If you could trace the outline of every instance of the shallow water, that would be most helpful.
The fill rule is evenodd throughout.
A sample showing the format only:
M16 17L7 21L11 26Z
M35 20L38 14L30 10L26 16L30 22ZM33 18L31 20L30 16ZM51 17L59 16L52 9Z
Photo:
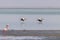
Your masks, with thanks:
M0 9L0 30L4 30L2 29L5 28L6 24L9 24L9 30L13 29L16 30L60 30L60 9ZM0 40L60 40L60 37L56 37L54 36L55 37L49 36L51 37L39 36L41 37L37 36L0 36ZM42 17L44 19L42 23L43 24L41 24L36 21L38 17L39 18ZM26 18L25 22L22 23L20 20L21 16L22 17Z
M3 29L7 23L8 25L9 23L9 30L11 29L15 29L18 30L16 29L23 30L23 29L30 30L60 30L60 15L28 15L18 14L20 15L16 14L0 14L0 26L1 28L0 29ZM43 24L39 24L37 21L37 18L39 18L42 17L44 19L42 23ZM21 16L22 17L26 18L25 22L22 23L20 20Z
M9 24L9 30L13 29L18 30L18 29L21 30L60 30L60 9L0 9L0 28L1 30L6 26L4 25ZM37 19L40 18L40 17L44 19L42 23L43 24L39 24L39 22L37 22ZM26 18L25 22L21 23L20 18L22 17Z

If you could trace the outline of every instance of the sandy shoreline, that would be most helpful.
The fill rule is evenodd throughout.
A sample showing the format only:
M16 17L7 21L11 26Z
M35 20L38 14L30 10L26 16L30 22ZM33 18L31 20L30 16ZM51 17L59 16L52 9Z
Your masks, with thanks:
M5 36L3 35L10 36L60 36L60 30L9 30L5 32L2 30L0 30L0 36Z

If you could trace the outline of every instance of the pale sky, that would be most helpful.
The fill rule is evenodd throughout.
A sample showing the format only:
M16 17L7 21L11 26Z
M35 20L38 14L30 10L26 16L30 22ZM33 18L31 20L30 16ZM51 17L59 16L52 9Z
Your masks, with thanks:
M60 8L60 0L0 0L0 8Z

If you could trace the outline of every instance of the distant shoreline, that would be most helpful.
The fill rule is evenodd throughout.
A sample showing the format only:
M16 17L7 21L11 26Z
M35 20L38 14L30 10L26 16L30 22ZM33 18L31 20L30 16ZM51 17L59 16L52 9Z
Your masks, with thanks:
M60 9L60 8L0 8L1 9Z

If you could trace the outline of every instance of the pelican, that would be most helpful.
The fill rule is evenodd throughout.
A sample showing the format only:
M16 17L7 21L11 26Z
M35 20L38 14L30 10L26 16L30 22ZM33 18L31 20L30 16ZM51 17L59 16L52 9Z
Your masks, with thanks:
M3 30L4 32L8 31L9 25L8 23L5 28Z

